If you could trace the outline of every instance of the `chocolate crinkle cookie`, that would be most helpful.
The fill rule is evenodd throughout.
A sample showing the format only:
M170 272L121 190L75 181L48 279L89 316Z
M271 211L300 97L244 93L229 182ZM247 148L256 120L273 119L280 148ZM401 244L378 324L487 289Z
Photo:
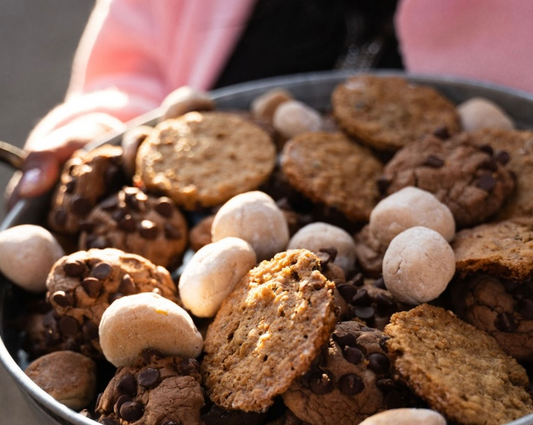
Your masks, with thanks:
M80 229L80 224L98 202L107 196L115 192L126 182L126 178L122 170L123 152L121 147L105 144L91 151L79 150L65 163L60 177L60 181L55 190L52 197L50 211L48 215L48 225L52 230L66 234L77 234Z
M190 425L203 424L200 418L200 412L205 403L203 391L200 384L201 380L198 362L193 359L184 359L177 357L164 357L158 352L151 350L146 350L136 365L120 367L103 392L99 395L95 409L99 423L106 425L168 425L185 424Z
M416 399L404 385L395 381L385 342L387 338L381 331L366 326L358 321L345 321L337 324L327 346L304 375L295 380L283 397L286 406L301 420L312 425L347 424L353 425L376 413L391 408L414 405Z
M461 133L448 138L442 138L431 134L410 143L396 153L394 157L386 164L383 176L380 180L380 186L386 196L408 186L414 186L432 193L443 203L449 207L459 228L471 227L486 221L495 215L503 206L515 189L516 175L505 167L507 161L503 155L497 155L489 145L480 146L468 133Z
M84 220L81 226L82 230L79 240L79 250L85 250L95 248L115 248L142 256L155 264L172 269L178 266L184 252L187 247L188 233L188 227L185 217L171 199L167 197L148 194L135 187L124 187L123 189L99 203Z
M53 326L57 326L58 338L73 339L81 352L89 357L98 358L103 357L99 342L98 327L103 313L113 301L123 296L146 292L153 292L177 302L177 289L169 273L165 268L155 265L141 256L124 252L113 247L101 250L95 249L77 252L62 258L54 265L47 279L47 299L53 309Z

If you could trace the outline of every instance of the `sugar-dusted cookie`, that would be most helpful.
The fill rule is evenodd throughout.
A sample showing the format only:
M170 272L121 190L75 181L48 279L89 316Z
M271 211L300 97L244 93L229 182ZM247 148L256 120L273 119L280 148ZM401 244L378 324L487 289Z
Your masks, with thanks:
M383 178L379 181L386 186L385 194L388 195L408 186L414 186L434 194L438 200L446 205L451 210L458 228L470 227L492 218L503 206L515 188L515 177L502 160L494 152L491 148L477 144L475 139L468 133L460 133L446 140L432 135L425 136L400 149L385 166Z
M237 194L258 188L269 176L274 168L276 155L274 142L270 136L257 125L237 114L226 112L191 112L174 119L166 120L159 124L154 131L140 146L137 155L136 174L133 178L137 185L145 185L148 189L165 194L185 209L193 210L220 205Z
M246 275L223 303L207 332L204 348L205 356L201 365L206 389L209 397L222 408L263 412L274 402L274 398L284 393L295 378L307 371L322 346L328 340L336 319L333 300L334 284L328 281L320 271L321 267L319 258L309 251L304 249L282 252L269 261L264 261Z
M48 224L50 228L58 232L69 234L76 234L80 229L80 224L98 202L102 199L120 188L126 181L122 169L122 147L106 144L90 151L78 150L73 155L64 165L59 182L52 196L51 205L48 217Z
M363 222L368 220L372 209L377 203L380 195L376 181L383 171L383 164L374 156L370 150L350 140L341 133L314 132L301 134L287 142L281 154L281 168L290 185L314 202L341 212L347 219L357 222Z
M415 85L400 77L369 75L362 74L348 78L345 82L338 85L333 92L331 98L333 113L340 126L348 134L381 151L395 151L425 134L430 134L445 129L450 135L460 130L460 123L458 114L453 103L434 89L428 86Z
M115 374L99 398L96 407L99 423L158 425L183 424L198 425L203 424L200 418L200 412L204 404L204 399L198 362L193 359L188 359L172 356L164 356L154 350L146 350L136 364L118 368Z
M283 395L283 399L288 408L301 420L312 425L347 425L356 424L374 414L387 409L409 406L413 399L409 390L401 383L396 382L386 348L386 337L381 331L368 327L357 321L344 321L337 324L328 345L306 373L295 380L289 389Z
M142 292L155 292L165 297L177 302L177 289L168 271L161 266L157 266L141 256L124 252L114 248L92 249L86 251L79 251L63 257L55 263L47 279L47 298L53 308L58 330L63 339L71 339L80 352L91 357L100 358L102 354L98 336L98 327L103 313L113 301L125 295L130 295Z
M146 193L135 187L124 187L123 189L99 203L84 220L79 240L79 250L85 250L95 248L116 248L128 252L141 255L155 264L171 269L179 265L182 255L187 247L188 235L188 227L185 217L170 198Z
M394 314L391 318L391 323L383 330L390 338L387 342L390 357L399 376L416 394L428 403L429 407L443 414L449 421L466 425L500 425L533 412L533 403L528 389L529 380L524 368L510 356L506 355L492 337L463 321L449 311L425 303L408 311Z

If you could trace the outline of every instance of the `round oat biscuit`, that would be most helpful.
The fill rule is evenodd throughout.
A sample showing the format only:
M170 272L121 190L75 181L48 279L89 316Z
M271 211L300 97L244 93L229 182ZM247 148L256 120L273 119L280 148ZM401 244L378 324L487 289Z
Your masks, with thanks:
M51 229L61 233L70 234L75 234L79 232L81 223L99 201L119 189L125 183L126 178L122 171L123 151L121 147L106 144L90 151L78 150L73 155L64 165L59 182L52 196L50 210L48 214L48 225Z
M488 147L479 145L469 133L459 133L449 139L442 139L433 135L426 135L399 150L385 166L383 175L380 181L385 189L385 194L389 195L409 186L417 187L433 194L437 199L448 207L452 213L458 229L474 226L490 219L501 209L515 188L515 178L504 162Z
M265 411L274 402L274 398L286 391L294 379L305 372L328 339L335 325L334 284L326 279L320 271L321 265L319 258L308 250L302 249L279 253L271 261L264 261L246 275L223 303L207 332L204 346L205 356L201 365L206 389L211 400L223 408L258 412Z
M340 126L348 134L380 151L394 152L424 134L429 134L446 129L448 133L452 134L460 130L460 120L454 104L434 89L428 86L415 85L400 77L388 76L376 76L362 74L350 78L336 87L333 92L331 98L333 113Z
M99 203L84 220L78 246L80 250L113 248L140 255L154 263L173 270L180 264L183 254L187 247L188 235L188 227L185 217L170 198L147 193L135 187L124 187L118 192Z
M313 132L299 135L287 142L281 154L281 168L290 185L313 201L339 211L349 220L356 222L364 222L368 221L372 208L379 202L379 193L376 181L383 172L383 164L374 156L370 150L350 140L342 133Z
M493 338L463 321L449 311L425 303L408 311L394 314L383 332L391 338L387 342L390 357L399 376L418 396L428 403L429 407L443 414L449 421L466 425L500 425L514 420L533 412L533 402L528 391L529 381L526 371L516 360L505 354Z
M283 395L284 404L301 420L312 425L349 425L356 424L374 414L390 408L408 407L414 398L403 384L395 382L394 375L386 349L386 338L381 331L368 327L364 323L356 321L344 321L337 324L325 349L305 374L295 380L289 389Z
M143 185L149 189L164 194L174 200L179 206L189 210L193 210L220 205L237 194L258 188L270 175L274 168L276 155L274 142L270 136L257 125L235 113L223 112L190 112L180 117L164 121L157 126L155 131L140 145L137 155L136 172L134 180L138 186Z
M73 349L93 358L103 358L98 335L98 329L103 313L113 301L123 296L146 292L154 292L177 303L177 289L168 271L161 266L157 266L143 257L113 248L91 249L87 251L79 251L64 257L57 261L51 270L47 280L47 298L53 308L60 339L69 340Z

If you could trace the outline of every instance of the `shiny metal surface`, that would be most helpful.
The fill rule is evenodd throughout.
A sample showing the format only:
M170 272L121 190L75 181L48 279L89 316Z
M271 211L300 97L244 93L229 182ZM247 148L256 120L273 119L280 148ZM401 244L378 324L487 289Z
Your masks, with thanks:
M0 361L26 397L28 408L32 410L38 423L49 425L65 424L80 425L95 425L95 422L80 415L59 403L34 384L23 372L25 360L19 346L19 335L7 324L17 308L17 297L23 296L22 292L3 279L0 282L0 331L2 338L0 342ZM252 100L260 94L272 88L279 87L289 90L295 98L321 110L327 110L332 89L349 76L351 72L324 72L286 77L280 77L237 85L213 91L212 96L216 103L218 109L248 109ZM377 74L405 76L414 83L432 86L454 102L459 103L472 97L479 96L495 101L512 117L520 128L533 128L533 95L484 83L461 80L449 77L440 77L407 75L400 73L380 72ZM48 199L44 198L28 201L20 201L1 223L0 230L24 223L40 223ZM130 122L130 127L142 124L153 125L158 121L161 115L158 110ZM90 149L102 143L119 144L122 135L116 136L98 141L86 148ZM533 425L533 415L528 415L507 425Z

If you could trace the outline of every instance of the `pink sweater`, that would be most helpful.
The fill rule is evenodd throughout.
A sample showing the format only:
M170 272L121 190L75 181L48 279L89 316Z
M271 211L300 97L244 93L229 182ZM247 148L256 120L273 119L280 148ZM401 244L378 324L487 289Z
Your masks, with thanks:
M28 142L31 147L53 130L88 114L85 121L106 122L105 128L120 128L119 124L159 106L164 97L176 88L185 85L204 90L210 88L231 52L243 29L254 4L254 0L98 0L82 39L74 62L72 78L65 102L49 113L32 133ZM533 92L533 73L529 70L533 60L532 32L533 0L401 0L396 18L396 28L407 71L418 73L444 74L485 80Z

